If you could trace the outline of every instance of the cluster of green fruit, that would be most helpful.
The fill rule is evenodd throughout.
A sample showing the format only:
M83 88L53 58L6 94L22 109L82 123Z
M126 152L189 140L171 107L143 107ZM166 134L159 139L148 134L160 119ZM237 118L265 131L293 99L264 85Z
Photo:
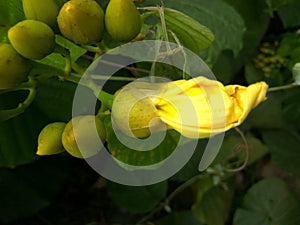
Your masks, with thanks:
M87 158L95 155L101 150L101 146L92 146L98 143L99 138L103 144L106 139L106 135L105 128L101 120L97 116L89 115L73 117L68 123L61 122L57 122L51 123L44 127L40 133L38 139L38 146L37 155L48 155L57 154L66 151L73 156L79 158ZM91 130L92 124L95 124L96 130L97 132L92 133ZM81 143L79 148L78 143Z
M95 0L71 0L67 2L60 8L54 0L22 0L24 12L26 19L16 24L8 30L8 34L9 44L0 43L0 89L14 88L22 82L26 80L32 66L29 60L38 60L43 58L56 50L55 33L59 33L76 44L85 45L97 44L103 39L104 28L112 38L120 42L127 42L135 38L141 30L141 20L139 12L134 4L133 0L110 0L105 12Z
M284 67L285 67L285 59L281 56L276 53L276 49L278 48L278 42L270 43L272 42L264 42L260 47L259 51L260 51L258 55L253 59L254 66L259 69L263 72L265 77L267 78L271 77L274 72L278 71Z

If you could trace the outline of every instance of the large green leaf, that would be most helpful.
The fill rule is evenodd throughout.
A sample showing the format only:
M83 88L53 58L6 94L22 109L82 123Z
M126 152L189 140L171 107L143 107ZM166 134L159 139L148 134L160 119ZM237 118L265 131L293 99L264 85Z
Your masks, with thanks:
M280 128L285 126L282 117L282 102L281 98L282 98L280 93L268 93L267 98L267 100L259 105L254 109L251 111L249 115L245 121L242 125L242 129L251 129L255 128L257 129L261 129Z
M300 16L299 11L300 5L300 1L296 0L289 0L289 2L285 5L280 8L278 13L282 21L285 28L296 27L300 25Z
M37 95L33 104L36 106L53 121L64 121L66 122L70 120L72 116L72 104L75 91L77 86L75 84L65 81L61 81L55 78L44 81L40 85ZM82 113L90 111L89 107L93 107L94 101L95 99L93 93L86 87L85 100L86 100L82 106Z
M29 165L19 167L15 169L0 169L0 197L1 201L0 208L0 222L5 222L34 214L39 210L49 205L52 199L59 189L68 171L69 163L65 157L59 157L50 157L41 159L34 163Z
M0 42L7 42L7 32L9 28L18 22L24 19L24 15L22 7L22 1L20 0L9 0L11 1L0 0Z
M299 133L294 134L285 130L280 130L278 131L266 131L262 132L263 139L265 143L266 143L270 150L273 161L284 171L300 179L300 165L298 160L300 157L300 149L299 151L300 142Z
M243 19L235 9L228 4L222 0L214 0L208 1L204 0L186 1L174 0L176 1L171 1L165 2L165 6L179 10L195 19L212 30L215 35L215 40L213 44L208 48L207 53L207 60L209 64L213 64L217 59L222 50L229 49L233 51L235 55L237 54L242 47L242 40L244 33L245 29L245 25Z
M233 7L234 7L244 20L246 29L243 38L242 43L243 47L236 57L231 51L223 51L216 62L213 67L213 71L220 80L224 83L229 83L244 64L246 63L256 50L260 42L268 27L269 23L269 16L265 10L266 6L264 1L258 0L245 0L241 1L231 0L224 0ZM230 36L235 34L229 33ZM228 35L228 33L224 33L224 35Z
M40 111L33 107L29 107L27 111L19 116L4 122L0 123L0 167L10 167L12 168L18 165L29 163L36 159L37 157L35 153L37 149L37 138L40 131L45 124L47 120ZM13 100L12 98L9 100Z
M143 213L151 210L165 197L167 190L167 182L163 182L148 186L135 187L122 185L108 181L107 186L107 190L109 195L116 204L120 207L124 208L132 213Z
M116 136L111 122L111 118L112 117L108 116L104 118L104 122L106 129L108 147L112 155L117 159L123 163L135 166L144 166L153 165L160 162L168 157L175 149L177 147L180 136L180 134L174 131L168 131L164 139L158 146L151 150L147 151L139 151L131 149L121 143L119 139ZM131 137L128 136L129 141ZM147 145L145 148L147 149ZM140 144L143 145L143 143ZM144 146L139 146L142 147Z
M177 36L184 46L191 50L197 53L209 47L214 40L214 34L206 27L202 25L198 22L192 18L185 14L176 10L168 8L164 8L164 13L167 29L171 30Z
M208 225L224 225L228 218L231 207L231 202L233 194L233 190L226 190L223 188L218 186L214 186L206 192L204 194L200 202L195 203L193 207L193 211L195 215L195 217L200 219Z
M272 178L270 179L266 179L259 182L250 188L246 195L245 194L243 205L239 208L237 210L234 216L234 225L251 225L255 224L264 225L276 225L274 224L283 225L291 225L300 224L300 202L293 195L289 190L286 184L282 181L278 179Z
M295 127L299 132L300 130L300 106L299 102L300 96L300 88L295 88L285 91L283 94L283 117L286 122L287 122L289 127Z
M236 156L232 159L230 161L234 160L243 163L245 159L245 155L246 151L242 137L238 135L230 133L231 134L226 135L224 139L220 150L219 153L213 163L213 164L217 165L215 164L225 163L224 160L235 153L236 153ZM268 153L268 149L266 145L265 145L257 138L248 133L245 136L247 141L249 156L247 164L249 165L261 158ZM227 163L229 163L228 160Z

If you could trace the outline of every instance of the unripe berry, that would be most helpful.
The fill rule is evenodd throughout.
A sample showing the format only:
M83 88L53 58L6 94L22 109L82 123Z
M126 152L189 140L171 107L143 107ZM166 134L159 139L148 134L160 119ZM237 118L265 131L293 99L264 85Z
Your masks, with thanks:
M126 42L130 41L136 37L139 33L141 29L141 18L139 13L137 9L132 0L110 0L105 13L105 21L106 29L112 38L118 41L122 42Z
M39 135L38 140L38 144L37 155L51 155L60 153L64 151L65 151L62 144L62 134L64 129L66 125L66 123L62 122L57 122L49 124L43 128Z
M43 22L49 25L52 29L56 30L57 28L57 16L59 12L59 7L56 3L55 0L22 0L23 8L24 13L27 20L28 19L35 20Z
M99 118L92 115L88 115L86 116L80 116L72 118L67 124L63 132L62 137L62 142L64 147L68 153L75 157L80 158L87 158L97 154L101 150L101 146L96 145L99 143L99 137L101 142L105 142L106 136L105 128L102 122ZM98 132L91 132L93 124L95 122L96 130ZM76 143L78 142L80 146Z
M53 51L55 47L55 37L54 33L50 27L46 24L42 22L34 20L23 20L15 25L9 29L8 33L8 37L10 42L17 52L26 58L33 59L42 59Z
M60 11L57 19L59 28L63 36L77 44L83 44L81 45L90 44L94 44L100 42L102 38L104 27L104 13L101 7L96 1L92 0L71 0L64 4Z
M27 77L28 74L31 68L31 65L29 61L21 56L13 47L9 44L0 43L0 89L12 88L18 86L21 82L26 81Z

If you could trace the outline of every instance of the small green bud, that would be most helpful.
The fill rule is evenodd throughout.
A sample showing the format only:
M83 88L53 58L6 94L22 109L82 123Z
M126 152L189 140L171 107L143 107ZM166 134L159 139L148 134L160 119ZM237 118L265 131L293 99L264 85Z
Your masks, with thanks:
M0 43L0 89L4 89L11 88L18 86L21 82L26 81L27 77L28 74L31 68L31 65L29 61L21 56L13 47L9 44Z
M101 7L96 1L92 0L71 0L64 4L60 11L57 19L59 28L63 36L77 44L83 44L81 45L90 44L94 44L100 42L102 38L104 27L104 13Z
M52 29L56 30L57 28L57 16L59 12L59 7L54 0L22 0L23 8L24 13L27 20L28 19L35 20L43 22L49 25Z
M75 157L80 158L87 158L92 156L98 153L102 149L98 149L99 146L97 146L98 141L100 137L101 143L105 142L106 136L105 128L102 122L99 118L92 115L86 116L79 116L71 119L67 124L63 132L62 137L62 142L64 147L68 153ZM96 125L97 133L91 133L91 128L94 122ZM80 150L77 144L77 140L80 144L80 147L84 147Z
M62 134L64 129L66 125L66 123L62 122L57 122L46 125L39 134L38 140L38 144L37 155L51 155L60 153L64 151L65 151L62 144Z
M34 20L23 20L15 25L9 29L8 33L8 37L10 42L17 52L26 58L33 59L42 59L53 51L55 47L55 37L54 33L50 27L46 24L42 22Z
M136 37L139 33L141 29L141 18L139 12L134 4L132 0L110 0L105 13L105 21L106 29L112 38L118 41L122 42L126 42L130 41Z

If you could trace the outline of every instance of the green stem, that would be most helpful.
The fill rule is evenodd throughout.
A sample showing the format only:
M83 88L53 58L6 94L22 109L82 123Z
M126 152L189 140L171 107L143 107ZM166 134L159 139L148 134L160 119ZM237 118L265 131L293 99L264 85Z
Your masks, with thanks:
M198 181L203 177L203 174L201 174L193 177L184 183L179 186L167 197L163 203L162 203L150 213L137 222L136 225L139 225L147 221L152 218L155 214L164 208L168 207L171 200L180 193L187 188Z
M298 84L294 83L286 85L276 87L272 87L268 89L268 92L272 92L284 90L299 86Z
M90 52L101 54L104 52L97 46L85 45L81 45L81 47Z
M21 90L27 90L30 92L29 93L24 102L19 103L19 104L16 108L4 110L0 110L0 122L10 119L19 115L25 111L25 109L29 107L33 101L36 95L36 88L37 82L34 78L30 77L28 82L24 83L18 87L5 92L7 92Z
M74 75L75 74L71 74L66 80L67 80L76 84L79 84L84 86L92 90L94 94L101 102L104 106L110 109L112 108L112 104L113 102L114 96L102 90L100 86L94 83L93 80L89 79L85 79Z

